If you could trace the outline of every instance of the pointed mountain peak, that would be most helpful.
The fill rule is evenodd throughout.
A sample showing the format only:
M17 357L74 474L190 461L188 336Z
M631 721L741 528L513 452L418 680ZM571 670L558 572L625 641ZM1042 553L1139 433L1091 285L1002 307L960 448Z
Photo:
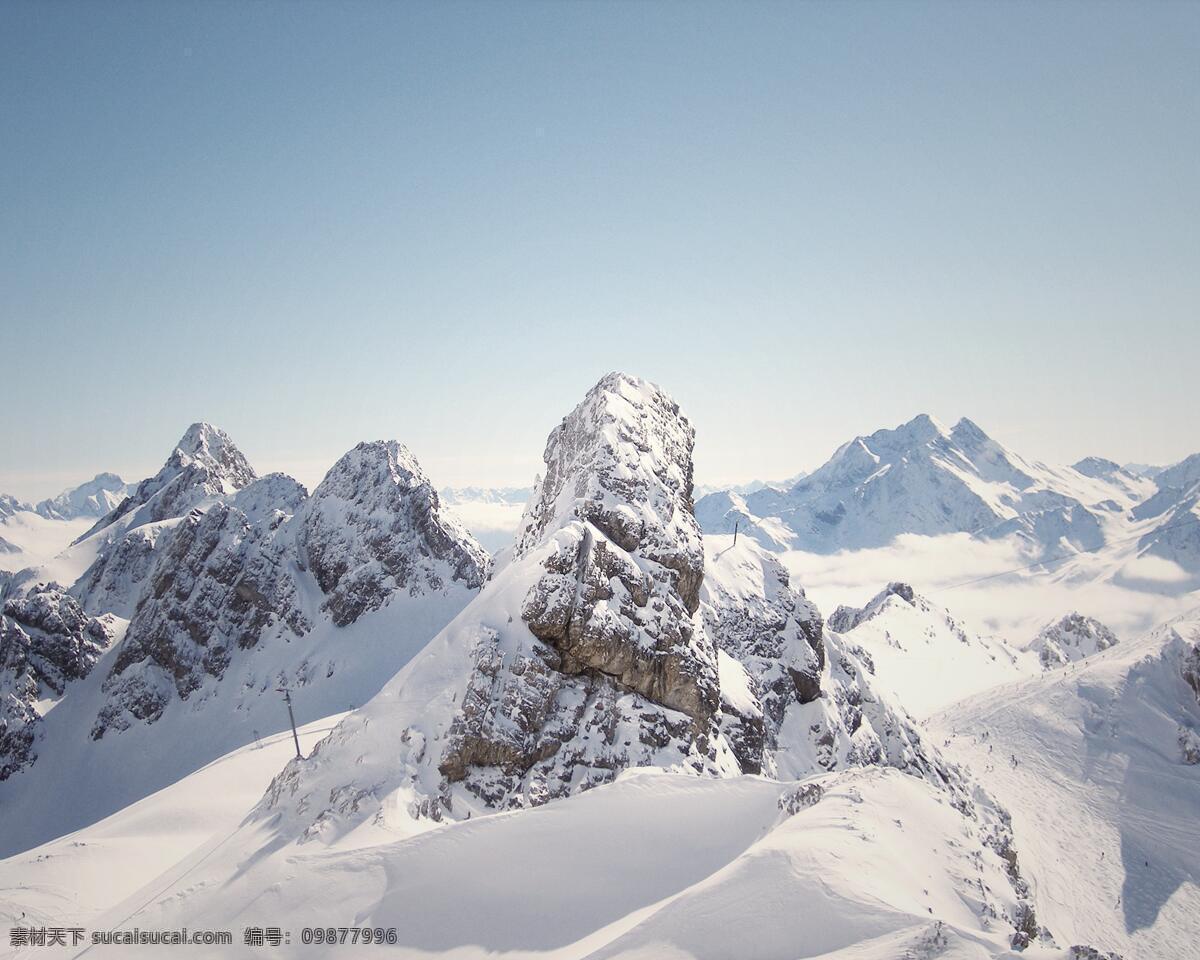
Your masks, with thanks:
M955 441L961 444L971 446L990 441L990 437L973 421L966 417L961 417L949 434Z
M1108 627L1094 618L1074 611L1043 627L1029 648L1036 653L1044 669L1053 669L1091 656L1117 644L1118 638Z
M908 583L898 582L891 582L860 609L843 605L837 608L828 620L829 627L839 633L846 633L880 613L887 604L890 598L894 597L910 606L915 606L918 596Z
M222 430L208 423L196 422L189 427L157 474L140 482L135 489L78 539L83 540L108 527L118 520L129 516L124 529L183 515L206 500L232 494L256 480L258 475L229 436Z
M894 451L909 450L927 445L931 442L949 436L949 432L943 423L930 415L922 413L893 429L882 429L866 437L856 439L873 453L877 454L883 451Z
M945 425L934 417L928 414L920 413L899 428L902 431L914 433L946 433Z
M456 581L473 590L482 585L491 563L488 554L448 512L442 510L438 494L408 447L394 441L361 442L337 461L307 501L302 518L304 547L310 568L327 598L323 606L340 627L386 604L398 586L413 594L442 591L448 581Z
M88 517L102 517L120 503L132 488L113 472L98 473L93 479L75 487L66 489L56 497L41 501L32 509L45 518L67 520Z
M244 456L226 432L204 421L192 424L185 432L167 462L166 467L180 469L194 463L199 463L215 471L229 484L231 492L255 480L257 475Z
M678 588L689 610L695 611L703 565L703 549L692 501L694 428L668 393L648 381L614 371L601 379L549 435L544 454L545 474L531 496L524 515L514 555L521 558L575 520L589 523L625 552L638 552L678 573Z

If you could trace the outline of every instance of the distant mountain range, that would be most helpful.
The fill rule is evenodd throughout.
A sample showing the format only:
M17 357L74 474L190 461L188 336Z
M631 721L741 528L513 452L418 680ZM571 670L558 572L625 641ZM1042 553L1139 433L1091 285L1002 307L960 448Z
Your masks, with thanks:
M764 488L745 495L733 489L710 494L697 501L696 514L706 533L731 533L736 528L772 549L796 549L820 553L884 546L903 534L930 535L964 532L983 539L1017 537L1036 559L1073 551L1092 551L1129 539L1139 539L1138 550L1178 563L1185 570L1200 574L1200 514L1200 454L1150 476L1093 456L1068 467L1053 467L1025 459L988 436L978 425L965 418L950 428L923 414L898 427L855 438L838 449L828 462L787 489Z
M47 519L70 520L93 517L99 518L111 511L133 488L114 473L100 473L90 480L76 487L69 488L58 495L33 504L22 502L7 494L0 494L0 520L21 512L33 512Z

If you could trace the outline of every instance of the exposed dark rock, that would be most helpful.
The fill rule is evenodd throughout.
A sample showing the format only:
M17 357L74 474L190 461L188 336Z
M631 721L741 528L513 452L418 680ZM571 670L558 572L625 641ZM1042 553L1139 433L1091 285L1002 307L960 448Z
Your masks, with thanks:
M112 630L104 620L87 616L77 602L57 584L43 584L32 588L25 595L5 600L0 618L0 781L36 760L35 744L40 717L36 705L39 700L63 694L70 683L88 675L113 638Z
M407 448L393 441L359 444L336 463L316 490L302 517L301 543L308 565L327 598L324 605L335 623L343 626L382 606L396 590L414 593L443 590L446 576L476 590L484 581L491 561L484 550L440 507L438 495Z

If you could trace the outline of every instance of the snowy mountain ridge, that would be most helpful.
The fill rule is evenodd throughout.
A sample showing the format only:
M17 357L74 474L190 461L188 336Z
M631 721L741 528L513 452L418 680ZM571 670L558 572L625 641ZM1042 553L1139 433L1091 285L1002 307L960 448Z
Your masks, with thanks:
M1192 476L1191 458L1151 479L1094 456L1062 469L1028 461L992 439L966 417L950 428L924 414L898 427L855 438L838 449L826 464L785 491L766 489L744 496L728 490L702 498L695 509L705 532L730 533L735 527L772 549L797 549L820 553L885 546L901 534L937 535L964 532L981 539L1015 538L1036 558L1074 551L1091 552L1137 533L1142 505L1157 498L1162 510L1187 511L1185 481ZM1188 545L1162 549L1200 571L1200 563L1192 563Z
M140 784L161 784L285 721L275 688L292 687L301 716L321 716L366 699L477 592L491 563L485 551L440 506L436 492L410 453L397 442L361 444L338 461L310 497L299 483L279 473L258 478L226 433L200 423L189 429L157 475L147 480L66 552L87 566L69 590L55 583L34 587L42 570L27 571L10 583L0 633L0 674L14 718L0 735L5 774L0 793L13 822L42 837L115 808ZM54 684L33 657L48 635L61 647L96 633L101 622L107 642L64 684ZM55 812L37 799L74 777L87 802ZM69 613L77 627L51 629L24 614L34 598ZM109 768L99 758L124 758ZM49 570L70 566L57 560Z

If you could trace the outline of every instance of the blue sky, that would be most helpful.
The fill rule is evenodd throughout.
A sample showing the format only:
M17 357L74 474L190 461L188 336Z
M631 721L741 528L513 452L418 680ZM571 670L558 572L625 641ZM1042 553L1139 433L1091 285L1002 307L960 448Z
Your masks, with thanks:
M1200 4L534 4L10 3L0 4L0 295L5 421L0 490L36 498L108 468L136 478L156 469L191 420L222 424L261 471L284 468L310 483L358 439L402 439L439 484L523 484L533 479L548 430L606 370L622 368L666 385L698 426L697 477L704 482L782 476L820 464L842 440L928 412L950 422L965 414L1025 455L1064 463L1090 453L1122 460L1173 461L1200 448L1195 389L1200 342Z

